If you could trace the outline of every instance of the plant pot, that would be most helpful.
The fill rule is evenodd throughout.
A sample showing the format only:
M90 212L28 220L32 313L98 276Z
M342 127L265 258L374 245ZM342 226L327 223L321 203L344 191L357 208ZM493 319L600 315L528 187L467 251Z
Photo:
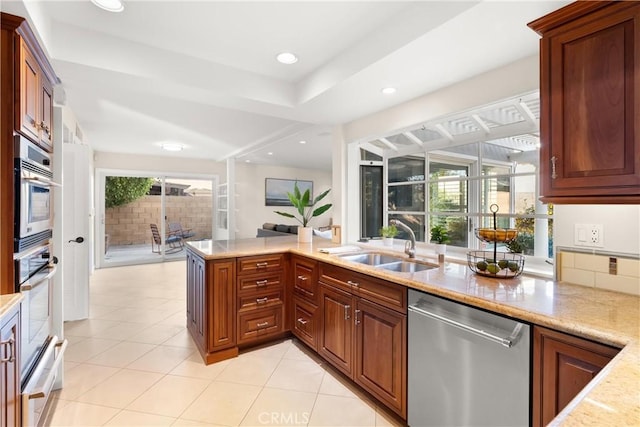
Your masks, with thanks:
M383 237L383 242L384 246L393 246L394 240L394 238L392 237Z
M446 244L435 244L435 250L436 254L443 255L447 254L446 253Z
M298 227L298 242L301 243L311 243L312 241L313 231L312 227Z

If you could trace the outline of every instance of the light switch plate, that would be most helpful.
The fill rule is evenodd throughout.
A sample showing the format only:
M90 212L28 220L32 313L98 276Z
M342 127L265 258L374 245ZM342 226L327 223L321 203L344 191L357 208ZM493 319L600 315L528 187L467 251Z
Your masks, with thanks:
M574 245L578 246L597 247L604 247L603 224L575 224L574 235Z

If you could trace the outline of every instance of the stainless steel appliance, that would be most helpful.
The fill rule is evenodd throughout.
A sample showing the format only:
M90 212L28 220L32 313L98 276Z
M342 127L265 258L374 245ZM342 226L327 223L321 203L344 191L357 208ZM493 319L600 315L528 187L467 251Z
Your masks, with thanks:
M60 342L56 336L51 336L52 324L52 278L55 274L57 259L51 255L50 244L29 249L16 255L15 263L16 273L16 290L23 294L21 313L21 385L23 405L23 426L36 425L48 398L57 374L62 355L66 347L66 341Z
M409 290L408 373L408 425L413 426L528 426L530 422L530 326L512 319L470 307L414 290Z
M16 135L14 145L15 154L14 163L15 198L14 224L15 230L14 252L19 252L47 241L51 238L52 234L51 230L53 226L52 203L52 187L60 185L52 181L51 160L50 154L39 148L25 137Z

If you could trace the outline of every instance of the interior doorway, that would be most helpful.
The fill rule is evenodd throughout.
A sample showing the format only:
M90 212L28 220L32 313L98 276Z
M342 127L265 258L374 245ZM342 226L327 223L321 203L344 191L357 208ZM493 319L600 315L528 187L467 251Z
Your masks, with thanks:
M98 268L185 259L187 241L214 239L214 227L216 216L214 192L217 184L217 177L184 176L98 170L98 199L96 204L99 208L96 252Z

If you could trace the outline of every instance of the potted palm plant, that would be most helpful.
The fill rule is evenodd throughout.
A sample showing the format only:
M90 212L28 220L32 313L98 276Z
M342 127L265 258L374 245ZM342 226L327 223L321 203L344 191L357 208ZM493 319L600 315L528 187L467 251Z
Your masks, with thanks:
M436 253L444 255L446 252L446 244L450 241L447 230L443 225L435 225L430 229L431 235L431 242L435 244L435 249Z
M398 229L397 229L396 225L393 224L388 226L380 228L380 233L383 239L383 244L386 246L393 246L393 242L394 238L398 233Z
M273 212L288 218L294 218L303 225L298 228L298 242L304 243L308 243L312 241L313 229L307 225L312 218L319 216L331 208L332 204L327 204L314 208L316 204L322 200L330 191L330 189L325 191L312 201L309 188L303 193L300 192L296 182L294 185L294 193L287 193L288 198L300 216L298 217L288 212L276 211Z

